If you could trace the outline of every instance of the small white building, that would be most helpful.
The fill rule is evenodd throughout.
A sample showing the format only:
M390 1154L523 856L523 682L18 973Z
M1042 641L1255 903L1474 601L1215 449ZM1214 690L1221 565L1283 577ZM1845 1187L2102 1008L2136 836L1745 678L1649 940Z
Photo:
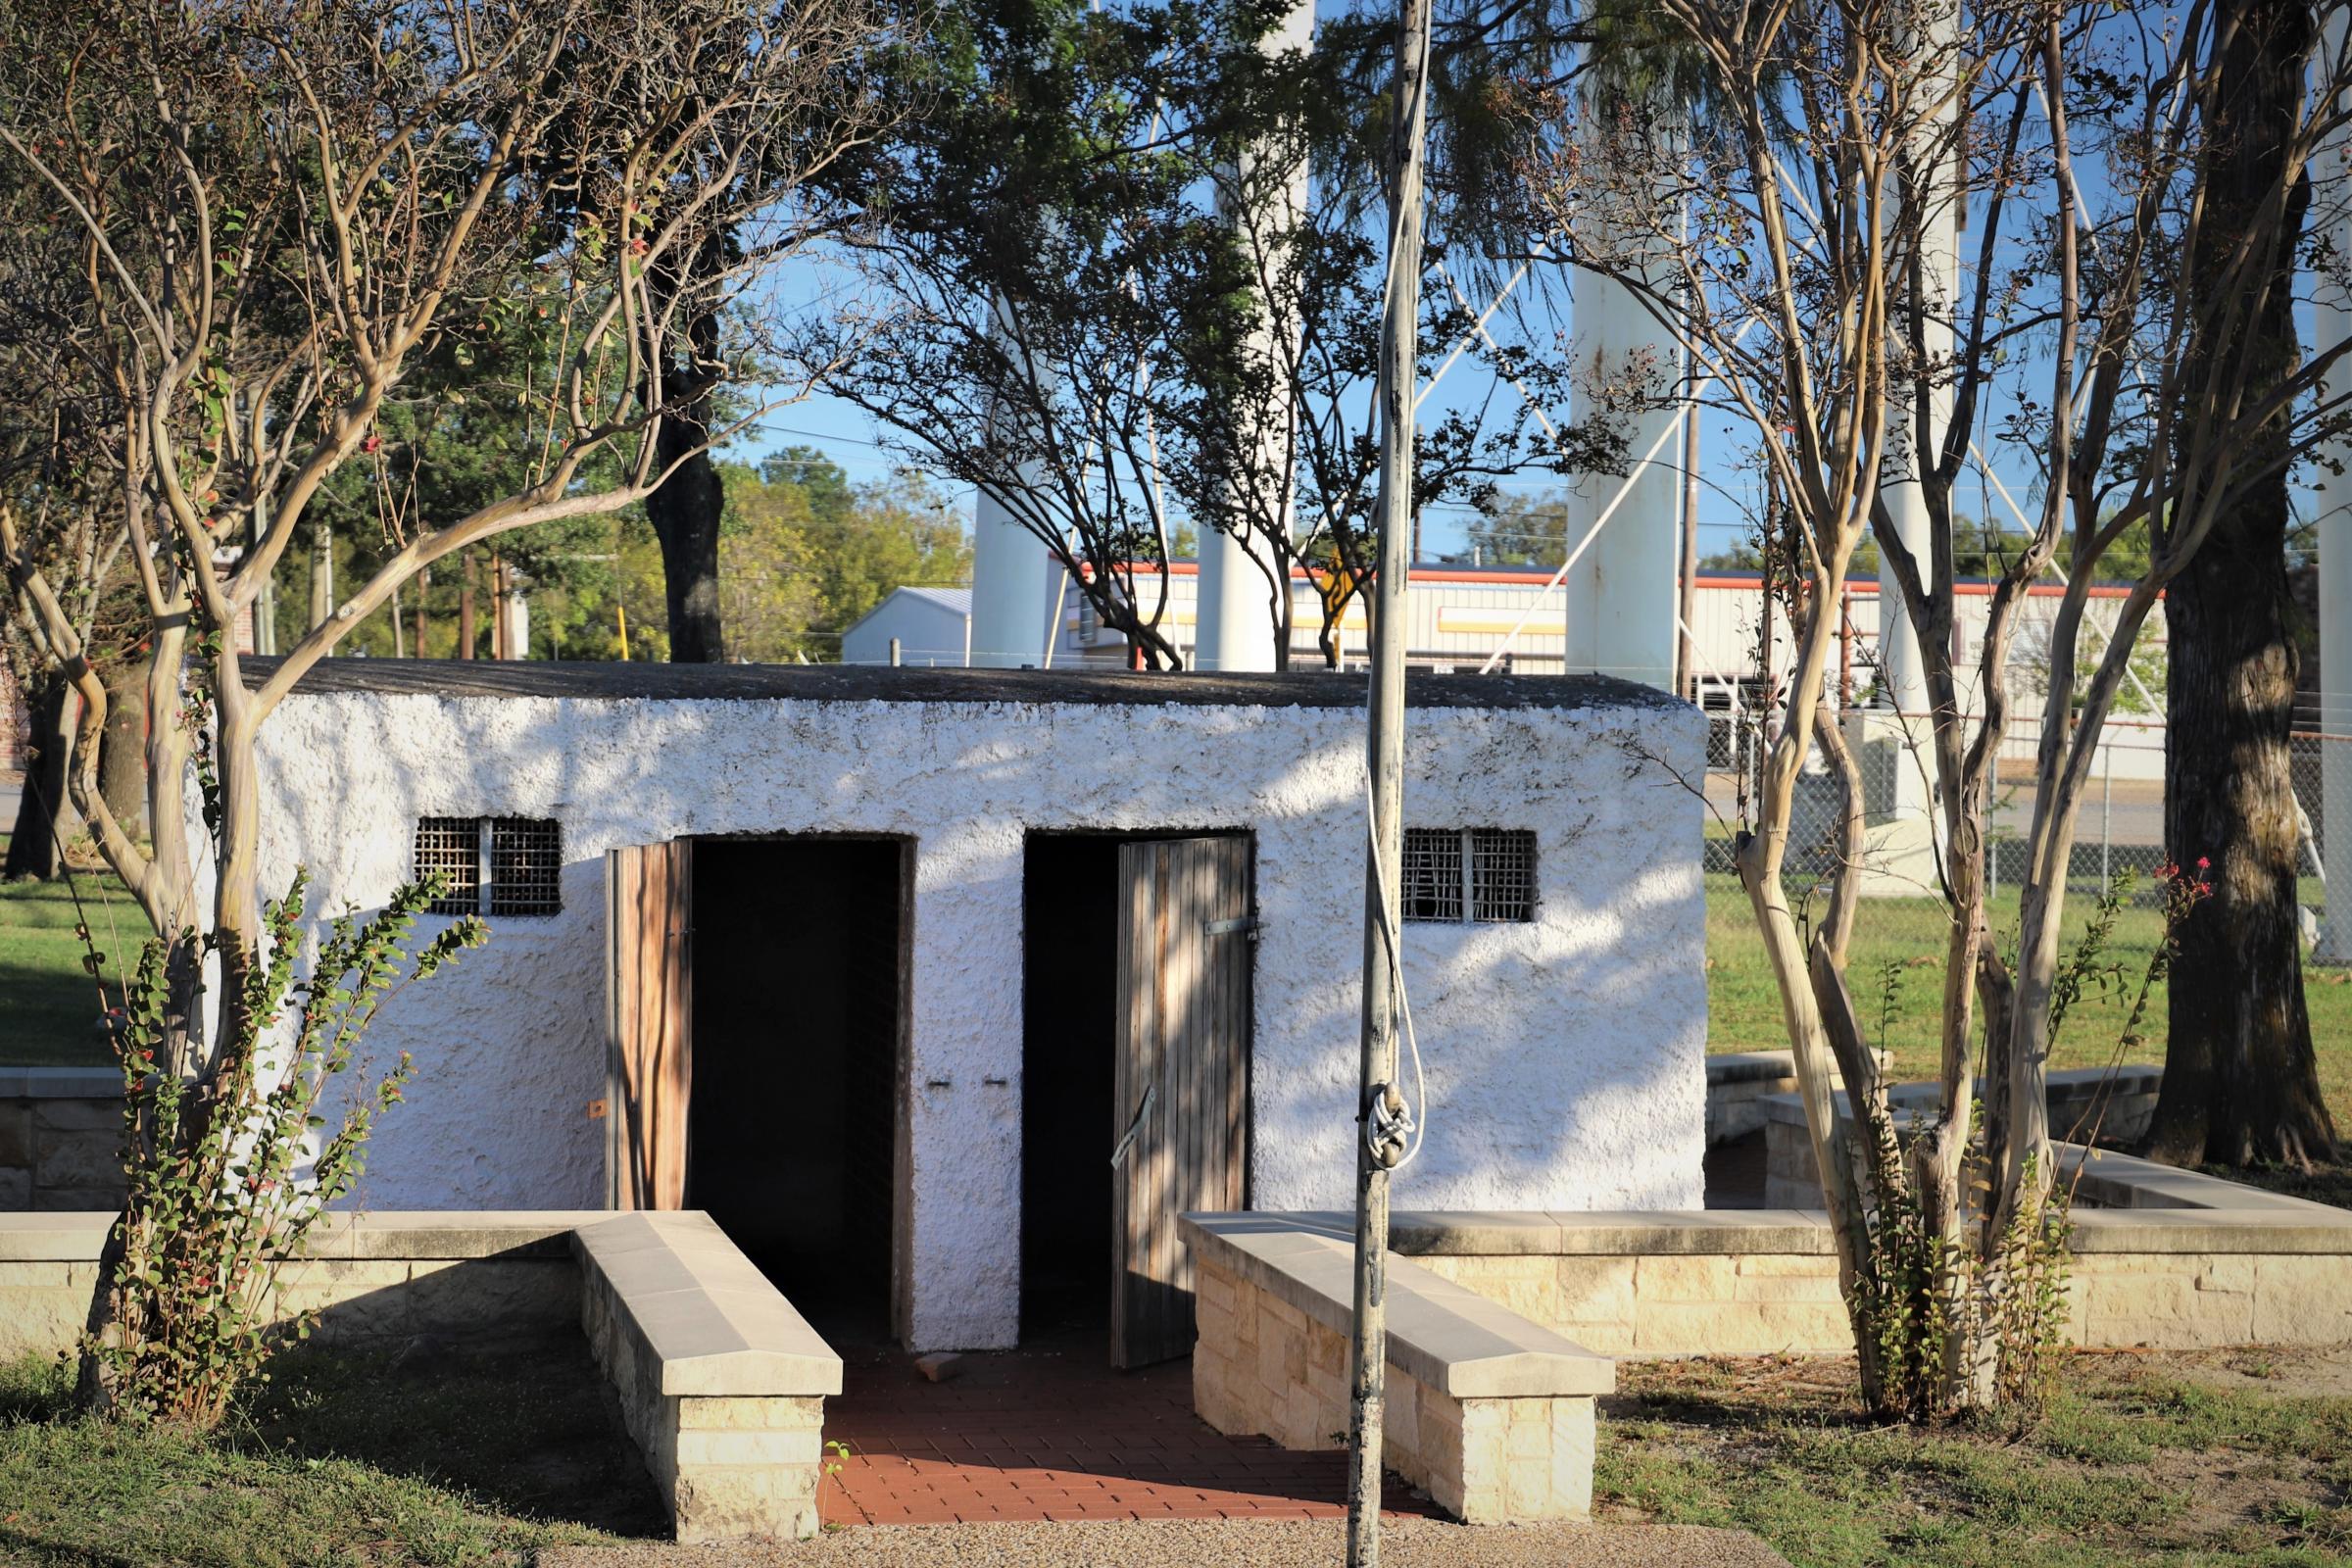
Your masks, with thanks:
M969 631L972 595L968 587L903 586L893 590L849 628L842 637L841 661L852 664L900 664L926 667L961 667L969 662Z
M273 887L307 864L317 911L377 907L401 882L438 866L494 928L490 946L397 999L367 1043L371 1055L413 1051L419 1077L377 1133L358 1202L381 1208L687 1205L710 1209L806 1310L882 1326L916 1348L1004 1346L1054 1322L1138 1313L1190 1278L1169 1238L1183 1208L1345 1208L1352 1200L1366 815L1360 677L367 661L321 663L264 727L264 877ZM1705 1023L1700 802L1675 778L1703 772L1704 719L1691 706L1606 678L1416 676L1408 691L1405 977L1427 1077L1423 1150L1396 1184L1401 1207L1627 1210L1700 1206Z

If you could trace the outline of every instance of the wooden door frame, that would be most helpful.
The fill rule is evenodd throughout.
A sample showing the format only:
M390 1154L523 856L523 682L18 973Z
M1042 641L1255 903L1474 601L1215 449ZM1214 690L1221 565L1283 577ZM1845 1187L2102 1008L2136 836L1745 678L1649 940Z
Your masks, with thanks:
M675 1020L683 1089L676 1118L678 1183L682 1192L690 1154L690 1113L693 1073L693 845L690 839L676 838L610 848L605 852L607 935L605 1157L606 1207L621 1211L639 1173L630 1134L639 1124L627 1077L622 1070L623 1036L632 1032L623 1010L635 1010L642 1024L643 999L633 982L624 993L618 939L625 898L634 890L623 887L617 871L624 851L660 848L672 858L670 898L662 934L664 946L675 939L675 959L665 959L664 969L674 964ZM669 930L669 918L680 922Z

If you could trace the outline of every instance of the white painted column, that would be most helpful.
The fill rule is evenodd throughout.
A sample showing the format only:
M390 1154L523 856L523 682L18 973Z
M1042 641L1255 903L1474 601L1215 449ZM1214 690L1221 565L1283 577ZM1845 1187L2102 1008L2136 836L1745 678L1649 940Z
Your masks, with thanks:
M1201 670L1269 671L1278 667L1278 614L1289 590L1287 568L1270 542L1254 536L1248 544L1220 530L1200 530L1195 667ZM1251 223L1237 223L1237 242L1252 249L1268 246L1297 227L1304 216L1309 171L1303 158L1290 159L1288 169L1269 169L1257 161L1266 156L1287 157L1287 149L1245 149L1233 173L1234 187L1262 203ZM1235 476L1232 482L1257 485L1262 492L1249 514L1275 520L1285 538L1290 534L1295 494L1288 436L1281 427L1254 431L1256 454L1251 474ZM1292 302L1262 297L1246 353L1275 369L1285 393L1276 408L1288 406L1286 367L1295 355L1300 327ZM1312 48L1313 0L1292 0L1291 10L1258 43L1269 56ZM1258 275L1284 268L1278 254L1260 259Z
M2327 911L2317 955L2328 961L2352 962L2352 442L2338 437L2320 465L2317 501L2321 694L2322 765L2321 845L2328 885ZM2314 161L2311 227L2331 232L2339 255L2352 240L2352 149L2340 137ZM2352 336L2352 298L2340 280L2322 273L2313 278L2314 349L2328 348ZM2326 14L2317 74L2326 82L2346 47L2346 9L2332 5ZM2339 361L2327 372L2327 395L2332 399L2352 391L2352 361Z
M1570 552L1584 548L1564 582L1567 672L1598 671L1671 691L1675 683L1682 404L1649 406L1624 421L1630 464L1657 454L1626 476L1582 473L1568 489L1566 536ZM1683 351L1676 336L1630 288L1580 268L1572 283L1570 422L1581 426L1603 414L1601 388L1632 384L1650 397L1685 382ZM1587 208L1572 238L1578 254L1614 258L1628 270L1647 256L1663 257L1663 239L1625 233L1603 214Z
M976 494L974 515L969 664L978 667L1014 668L1041 663L1049 631L1039 604L1039 563L1046 559L1047 546L999 497L983 486ZM991 438L1010 440L1028 425L1033 442L1040 440L1027 414L999 406L990 410ZM999 341L1018 365L1024 357L1008 308L1000 302L996 324ZM1019 463L1013 478L1022 486L1036 485L1043 477L1043 460L1032 455ZM1031 370L1043 387L1052 388L1051 368L1036 364Z
M526 660L530 658L531 619L528 599L524 590L516 586L506 597L504 612L507 616L506 629L506 646L510 660Z

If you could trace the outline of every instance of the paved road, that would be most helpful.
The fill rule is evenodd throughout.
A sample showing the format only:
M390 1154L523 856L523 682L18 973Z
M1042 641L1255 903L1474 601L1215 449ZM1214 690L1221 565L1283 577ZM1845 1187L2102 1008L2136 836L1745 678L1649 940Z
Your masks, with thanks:
M1344 1558L1344 1526L1340 1521L1139 1523L1123 1522L851 1528L803 1543L697 1547L664 1543L544 1550L537 1559L543 1568L1181 1568L1232 1564L1259 1568L1328 1568ZM1788 1568L1787 1560L1744 1532L1641 1525L1595 1525L1476 1529L1433 1520L1399 1519L1383 1524L1382 1560L1394 1568Z

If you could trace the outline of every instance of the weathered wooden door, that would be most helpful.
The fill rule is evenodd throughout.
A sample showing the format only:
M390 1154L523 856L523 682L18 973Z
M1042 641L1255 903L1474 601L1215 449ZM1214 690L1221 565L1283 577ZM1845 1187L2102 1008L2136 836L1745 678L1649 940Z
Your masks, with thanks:
M1220 836L1127 844L1120 848L1119 1041L1114 1099L1112 1364L1131 1368L1190 1353L1194 1337L1193 1265L1177 1235L1177 1216L1188 1210L1236 1210L1245 1204L1248 1048L1250 1016L1251 844L1245 836Z
M691 918L693 843L682 840L612 849L607 854L608 928L608 1032L607 1160L609 1204L618 1209L670 1209L683 1207L692 1061Z

